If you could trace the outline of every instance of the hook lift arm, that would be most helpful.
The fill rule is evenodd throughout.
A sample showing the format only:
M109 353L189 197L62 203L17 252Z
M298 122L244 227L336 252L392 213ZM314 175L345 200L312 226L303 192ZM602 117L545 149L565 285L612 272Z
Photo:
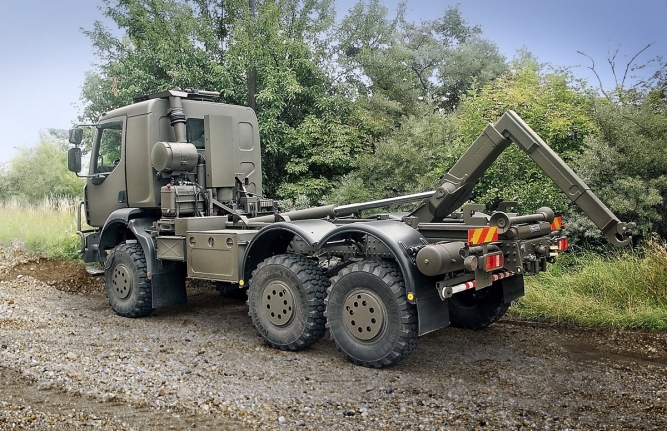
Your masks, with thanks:
M584 182L516 113L510 110L505 113L495 125L489 124L473 144L444 177L442 182L432 197L424 201L411 215L426 223L440 221L465 203L469 198L474 187L482 176L505 149L513 142L518 146L548 175L573 202L579 206L604 234L613 245L620 247L630 244L632 239L630 235L636 224L621 222Z

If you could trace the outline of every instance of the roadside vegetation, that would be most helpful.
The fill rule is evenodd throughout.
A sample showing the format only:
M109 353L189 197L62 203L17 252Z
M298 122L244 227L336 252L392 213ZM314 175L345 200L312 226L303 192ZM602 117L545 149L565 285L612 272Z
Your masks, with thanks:
M17 242L30 251L40 253L52 258L58 258L79 259L80 241L79 237L76 233L75 212L76 201L69 197L45 197L39 202L31 204L12 198L0 203L0 243L7 245Z
M576 254L567 254L547 272L527 279L526 294L510 311L514 315L531 319L635 329L667 331L667 247L664 242L656 240L647 242L639 249L612 252L605 256L588 251Z
M525 155L513 147L501 156L477 185L475 200L493 211L502 200L517 200L522 214L546 205L564 216L573 250L546 274L529 280L526 296L513 311L518 315L536 319L667 330L665 244L652 238L667 238L667 66L660 57L650 58L651 46L637 48L629 64L620 64L618 52L609 60L615 81L590 84L575 77L573 70L542 64L526 50L506 59L479 26L469 23L456 7L445 8L431 20L413 23L405 17L406 3L392 12L378 0L359 1L349 12L335 18L335 3L330 0L257 0L257 20L249 16L247 1L191 0L108 0L101 11L117 28L108 29L99 21L84 31L100 58L94 70L86 73L81 95L81 122L95 122L101 113L132 102L133 97L177 87L221 90L221 102L248 105L246 72L254 67L257 78L256 106L262 142L265 193L287 209L365 201L430 190L486 126L508 109L515 110L584 180L621 220L637 222L634 250L610 251L598 229ZM74 258L79 245L74 229L74 202L81 198L82 182L66 170L64 131L47 131L35 148L27 148L0 170L0 242L21 238L30 250ZM70 202L62 211L57 196Z

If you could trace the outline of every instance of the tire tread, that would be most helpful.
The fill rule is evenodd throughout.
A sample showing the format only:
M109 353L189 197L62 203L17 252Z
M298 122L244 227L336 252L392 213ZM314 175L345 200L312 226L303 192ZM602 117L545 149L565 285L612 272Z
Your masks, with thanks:
M306 325L300 337L289 343L277 343L263 338L266 344L277 349L295 351L307 348L322 338L326 330L326 319L324 315L324 302L330 282L316 262L305 256L291 253L272 256L261 262L253 272L250 282L251 286L255 276L261 269L270 265L279 265L291 271L301 283L304 288L304 292L307 309ZM262 336L252 315L252 309L247 313L251 316L253 325L257 330L259 335ZM248 298L247 303L250 309L250 299Z
M366 260L348 266L343 269L333 278L328 290L326 304L328 306L329 297L337 281L344 276L353 272L360 271L369 273L379 278L390 289L398 303L399 313L401 317L401 334L393 349L380 359L372 361L361 360L348 353L330 331L330 337L334 342L338 351L342 352L346 360L358 365L377 368L393 365L410 355L416 348L420 339L418 332L418 318L416 306L408 302L401 270L395 262ZM327 329L332 324L329 320L328 307L325 315L327 319Z
M116 253L121 252L128 255L136 267L138 281L137 286L139 299L133 304L132 309L128 312L120 312L114 308L115 313L124 317L135 318L147 316L153 312L152 301L152 289L151 282L147 276L147 268L146 259L141 245L137 243L121 243L114 248L112 253L107 258L107 262L106 266L113 265ZM107 296L113 308L113 303L107 290Z

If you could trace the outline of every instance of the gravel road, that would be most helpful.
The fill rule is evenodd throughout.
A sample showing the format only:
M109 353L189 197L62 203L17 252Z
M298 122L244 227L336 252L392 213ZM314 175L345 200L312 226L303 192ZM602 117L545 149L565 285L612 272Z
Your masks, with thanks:
M348 364L327 337L308 349L298 353L276 351L265 346L251 326L245 303L222 298L208 283L190 285L188 305L160 309L145 319L126 319L113 314L104 295L101 278L90 278L80 264L42 259L25 254L19 247L0 248L0 429L87 429L130 430L195 429L450 429L454 430L547 429L565 430L618 429L667 430L667 334L572 327L521 321L507 317L482 332L447 328L425 336L414 354L395 366L378 371Z

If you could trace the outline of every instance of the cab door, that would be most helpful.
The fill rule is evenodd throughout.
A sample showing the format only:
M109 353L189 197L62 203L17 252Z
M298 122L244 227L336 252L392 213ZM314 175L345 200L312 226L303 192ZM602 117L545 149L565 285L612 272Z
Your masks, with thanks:
M90 177L87 181L85 192L86 211L88 224L95 227L103 226L109 215L115 210L127 207L125 148L126 117L122 116L102 121L97 128L97 135L92 149L89 170Z

